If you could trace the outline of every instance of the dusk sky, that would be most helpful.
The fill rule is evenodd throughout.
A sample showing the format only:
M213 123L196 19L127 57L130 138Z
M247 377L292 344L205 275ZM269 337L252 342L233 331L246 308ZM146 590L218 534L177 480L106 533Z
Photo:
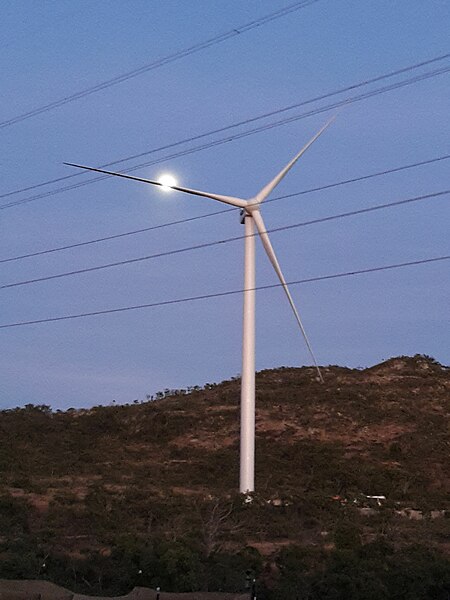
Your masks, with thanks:
M6 262L11 258L206 215L227 208L211 200L111 177L72 189L63 189L96 177L63 165L67 162L98 166L140 155L109 167L119 172L147 162L132 174L153 179L171 172L181 186L249 198L269 181L334 113L337 120L306 153L270 197L293 195L262 206L267 227L271 229L422 196L427 198L380 210L272 233L271 238L287 282L449 256L449 195L443 194L449 187L449 3L444 0L312 0L296 3L285 0L97 0L2 0L1 38L0 157L0 286L218 241L244 234L237 210L105 241ZM243 284L243 241L237 241L85 273L0 289L1 364L0 408L46 403L55 409L130 402L161 390L223 381L239 374L241 367L242 294L74 319L12 327L6 325L239 290ZM320 364L367 367L395 355L429 354L447 366L450 362L449 325L449 259L401 268L295 285L290 287ZM257 292L257 370L312 363L281 287ZM277 278L258 240L257 245L257 286L277 284ZM295 193L422 162L427 164L301 195ZM434 59L440 60L288 110L281 110ZM276 113L193 141L179 142L267 114ZM113 85L100 85L148 66ZM263 19L290 5L288 14ZM71 99L98 85L103 89ZM355 101L355 97L377 91L372 97ZM332 108L347 99L344 109Z

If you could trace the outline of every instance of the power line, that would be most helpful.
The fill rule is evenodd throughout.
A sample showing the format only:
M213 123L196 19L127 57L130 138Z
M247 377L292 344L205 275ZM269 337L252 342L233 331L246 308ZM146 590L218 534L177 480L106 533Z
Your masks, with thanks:
M0 259L0 264L48 254L66 250L104 242L151 231L198 220L231 212L238 210L234 208L227 208L197 216L190 217L156 225L111 235L80 242L34 252L7 258ZM269 203L301 195L303 195L357 182L422 166L449 159L450 155L443 155L434 158L393 168L320 186L285 195L265 200L265 206Z
M4 121L0 123L0 128L4 128L62 106L66 104L85 97L138 76L166 65L223 42L229 39L242 34L306 7L319 1L320 0L305 0L292 4L258 19L245 24L184 49L171 54L133 70L114 77L101 83L64 97L41 106L22 114Z
M317 96L313 98L268 112L258 116L249 118L220 128L181 140L123 158L103 164L101 168L109 167L182 145L188 143L192 142L245 125L316 102L389 78L414 70L445 59L450 57L450 53L414 64L352 85ZM0 198L9 197L26 191L30 191L48 185L81 176L83 173L76 173L56 178L1 194ZM95 182L105 177L96 177L83 182L82 186ZM24 199L26 202L46 196L40 196ZM130 169L141 168L155 162L144 164ZM54 192L63 191L74 188L70 187L68 188L60 188ZM5 207L14 206L15 203L2 205ZM171 156L158 161L161 162L173 157ZM198 151L204 147L198 147Z
M234 295L244 293L244 289L243 289L200 295L145 304L108 309L55 317L10 323L0 325L0 329L54 322L115 313L165 306ZM396 269L407 267L439 262L450 259L450 255L443 256L375 267L332 274L314 277L288 282L287 285L292 286L347 277ZM259 291L272 289L283 286L279 283L255 287L254 290Z
M278 121L267 124L244 132L210 142L188 149L151 161L139 164L123 170L123 173L129 173L154 164L159 164L168 160L184 156L227 143L289 123L318 114L378 95L387 91L391 91L398 88L449 72L450 67L423 74L414 78L375 90L371 92L343 100L327 106L316 109ZM0 206L0 210L28 203L37 200L82 187L86 185L107 179L111 175L101 175L85 181L52 190L20 200L8 203Z
M124 173L129 173L154 164L159 164L168 160L184 156L240 139L305 118L319 114L379 95L386 92L390 91L450 72L450 66L417 76L413 78L353 97L298 115L296 115L249 130L210 142L181 151L172 154L155 160L139 164L123 170ZM101 175L82 182L70 185L6 204L0 206L1 210L58 194L62 192L79 188L92 183L107 179L111 175Z
M229 137L223 138L168 155L168 156L143 163L134 166L123 170L124 173L132 172L148 166L159 164L168 160L184 156L240 139L305 118L326 112L356 102L421 81L444 74L450 71L450 67L446 67L434 71L423 74L407 80L378 89L368 93L353 97L298 115L293 116L252 129ZM8 203L0 206L0 210L28 203L40 199L59 194L59 193L75 189L103 180L107 179L110 175L101 175L82 182L59 188L20 200Z
M0 285L0 290L12 288L83 274L115 267L127 265L154 259L183 253L229 243L245 239L246 235L241 235L214 241L190 246L182 248L110 263L85 268L57 274ZM369 207L307 221L283 226L267 230L267 233L275 233L290 230L297 228L321 223L393 207L403 205L449 194L450 190L447 190L434 193ZM256 233L252 236L256 237L260 234Z

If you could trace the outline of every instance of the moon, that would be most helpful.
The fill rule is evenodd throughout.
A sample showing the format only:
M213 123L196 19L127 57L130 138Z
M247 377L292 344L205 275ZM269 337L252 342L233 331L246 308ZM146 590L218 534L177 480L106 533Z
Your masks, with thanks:
M177 180L170 174L163 174L159 177L158 182L162 185L161 189L166 192L170 191L173 187L177 185Z

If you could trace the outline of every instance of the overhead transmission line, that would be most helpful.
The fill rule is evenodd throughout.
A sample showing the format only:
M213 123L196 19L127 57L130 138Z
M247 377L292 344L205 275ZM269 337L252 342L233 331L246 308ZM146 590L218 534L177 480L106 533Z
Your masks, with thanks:
M450 57L450 53L427 60L369 79L317 96L313 98L278 109L200 134L103 164L101 168L108 167L166 150L207 137L246 125L286 112L362 87L444 60ZM216 145L227 143L248 135L285 124L285 120L267 124L261 128L256 128L229 138L224 138L198 146L158 159L127 168L123 172L128 172L165 161L170 159L200 151ZM62 192L93 183L106 178L106 176L98 176L74 185L59 188L18 201L0 205L0 209L7 208L29 202ZM4 198L21 193L77 177L80 177L84 173L73 173L1 194L0 198ZM335 105L318 109L297 116L292 120L297 120L336 108L340 106L365 99L366 98L357 96L349 98ZM444 70L438 69L431 71L394 85L394 89L448 72L450 67L444 67ZM380 88L370 93L369 97L383 93L392 89L388 86L387 88Z
M0 329L2 329L39 324L110 314L143 309L159 307L234 295L243 293L245 289L239 289L188 297L124 307L114 308L48 318L2 324L0 324ZM287 285L291 286L341 278L359 275L379 272L407 267L440 262L450 259L449 255L418 260L356 270L319 276L287 282ZM282 287L283 284L278 283L268 285L258 286L252 289L258 291L267 290Z
M7 127L62 106L113 86L186 57L237 36L269 23L275 20L318 2L320 0L302 0L257 19L210 38L132 70L85 89L33 109L29 111L6 120L0 123L0 129Z
M190 217L143 228L133 230L80 242L42 250L7 258L0 259L0 263L12 262L76 248L99 243L156 230L224 214L237 211L235 208L227 208L201 215ZM320 186L268 199L265 202L265 206L269 203L301 195L304 195L370 179L381 176L419 167L449 159L450 155L444 155L434 158L389 169Z
M0 290L12 288L59 279L71 276L93 272L119 266L123 266L145 261L174 255L225 244L245 239L246 235L241 235L214 241L198 244L178 249L161 252L150 255L137 257L120 261L74 270L67 272L0 285ZM412 203L449 194L450 190L446 190L438 192L374 206L319 218L303 222L292 224L270 229L266 233L275 233L340 219ZM256 233L247 237L254 237L260 235Z
M302 119L329 111L356 102L414 83L449 72L450 72L450 65L449 67L421 75L409 80L395 84L355 97L350 98L298 115L296 115L252 129L248 131L237 134L188 149L157 159L137 165L123 170L123 173L129 173L151 165L163 163L168 160L184 156L227 143ZM0 206L1 210L28 203L40 199L59 194L59 193L75 189L106 179L111 175L101 175L90 179L23 199L8 203Z
M326 112L356 102L420 81L446 73L450 72L450 65L449 67L421 75L406 81L395 84L354 97L350 98L298 115L293 116L224 138L210 142L157 159L143 163L134 166L123 170L123 173L129 173L140 169L149 166L162 163L172 159L177 158L191 154L240 139L305 118ZM40 199L59 194L59 193L75 189L103 180L107 179L110 175L101 175L96 177L74 184L52 190L33 196L5 204L0 206L1 210L28 203Z
M344 107L351 104L425 80L450 72L450 66L447 66L420 74L412 78L376 89L366 93L354 96L302 113L290 116L280 120L271 122L249 130L235 134L178 152L172 154L158 159L141 163L124 169L123 172L128 173L172 159L184 156L250 136L262 132L296 121ZM91 182L102 180L109 177L109 175L92 178ZM82 187L80 182L76 187Z

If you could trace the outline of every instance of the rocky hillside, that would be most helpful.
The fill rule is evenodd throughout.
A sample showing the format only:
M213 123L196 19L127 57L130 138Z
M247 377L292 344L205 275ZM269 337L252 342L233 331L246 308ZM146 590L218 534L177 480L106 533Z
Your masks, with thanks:
M101 561L126 544L191 544L206 561L219 553L249 552L269 569L278 553L290 545L327 553L340 544L366 544L380 539L398 549L419 542L450 555L450 471L448 467L450 426L450 369L425 356L394 358L363 371L334 366L324 368L325 385L316 381L312 368L281 368L257 374L257 421L256 494L250 504L238 496L239 379L187 390L167 390L143 403L53 412L48 406L33 406L0 412L0 533L4 560L10 560L12 572L0 576L30 576L29 572L14 566L18 554L30 553L37 576L46 570L49 555L79 562L94 553Z

